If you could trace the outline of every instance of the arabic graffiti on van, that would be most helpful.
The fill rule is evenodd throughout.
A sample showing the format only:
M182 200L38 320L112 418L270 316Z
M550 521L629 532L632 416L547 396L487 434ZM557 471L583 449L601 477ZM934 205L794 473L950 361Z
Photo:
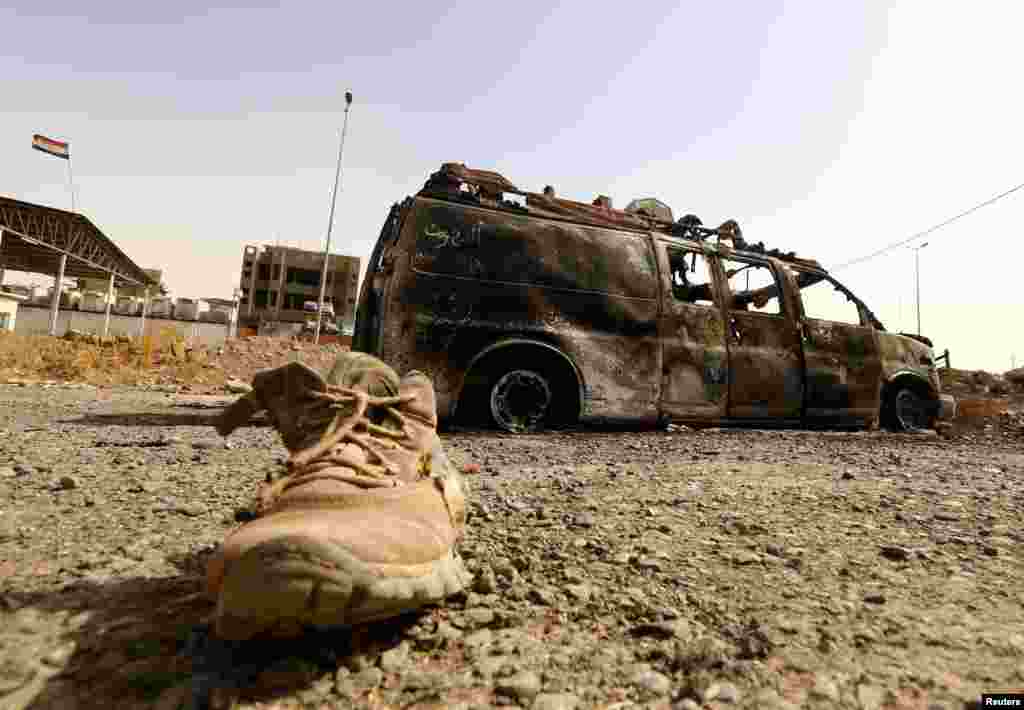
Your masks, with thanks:
M456 248L472 246L478 246L480 242L480 228L483 223L477 223L467 230L441 227L431 222L424 230L424 236L428 237L439 248L451 247Z

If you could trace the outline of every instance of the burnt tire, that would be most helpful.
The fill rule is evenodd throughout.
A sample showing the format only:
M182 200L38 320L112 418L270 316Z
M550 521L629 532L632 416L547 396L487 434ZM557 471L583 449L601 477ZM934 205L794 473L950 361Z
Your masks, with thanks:
M512 433L528 433L540 431L554 424L556 385L542 369L525 366L498 371L491 379L487 391L487 404L492 423L500 429Z
M931 428L934 423L930 408L927 401L915 388L903 385L893 389L887 398L883 415L883 420L886 426L893 431L910 432L920 431Z
M530 433L569 426L578 421L580 405L578 380L572 366L557 355L530 346L513 348L500 352L494 353L470 372L458 408L458 419L465 425L487 426L511 433Z

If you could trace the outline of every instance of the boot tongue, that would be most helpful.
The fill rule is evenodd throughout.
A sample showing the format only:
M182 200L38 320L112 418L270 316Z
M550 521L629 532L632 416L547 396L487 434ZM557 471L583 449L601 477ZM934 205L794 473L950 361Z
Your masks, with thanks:
M311 445L319 440L338 412L330 407L330 402L316 395L327 391L327 385L320 374L302 363L292 362L277 368L256 373L253 380L253 394L267 411L271 421L280 434L286 447L293 452Z

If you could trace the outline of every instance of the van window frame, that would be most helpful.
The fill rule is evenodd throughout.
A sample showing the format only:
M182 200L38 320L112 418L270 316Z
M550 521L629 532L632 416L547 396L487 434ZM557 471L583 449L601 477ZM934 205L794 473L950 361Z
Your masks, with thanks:
M743 254L727 253L729 254L719 254L719 268L721 269L722 283L726 300L723 306L727 314L741 313L763 317L768 317L786 321L790 318L785 297L785 282L784 275L779 272L771 261ZM766 267L772 275L777 291L776 297L779 307L779 313L767 313L755 310L738 309L733 307L733 302L736 295L731 286L726 261L732 261L744 264Z

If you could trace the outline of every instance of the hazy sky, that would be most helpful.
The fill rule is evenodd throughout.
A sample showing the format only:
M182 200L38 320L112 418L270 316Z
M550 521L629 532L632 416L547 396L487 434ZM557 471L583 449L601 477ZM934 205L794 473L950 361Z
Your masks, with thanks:
M70 140L79 207L139 265L162 269L176 296L229 296L238 279L243 245L273 243L322 249L346 88L354 92L332 250L367 258L390 204L412 193L445 160L498 171L522 188L538 191L550 182L562 196L588 201L603 192L620 208L634 197L654 196L713 225L735 217L748 237L835 266L911 235L1024 180L1024 95L1021 91L1023 5L1018 3L648 2L614 7L591 2L339 3L252 4L212 9L193 0L165 3L52 2L17 0L0 9L0 193L33 202L69 207L65 162L29 149L33 132ZM954 366L1001 371L1024 363L1024 301L1019 284L1024 263L1024 190L931 236L921 254L922 327L940 349L950 347ZM890 330L915 330L913 252L902 250L835 274L871 306Z

